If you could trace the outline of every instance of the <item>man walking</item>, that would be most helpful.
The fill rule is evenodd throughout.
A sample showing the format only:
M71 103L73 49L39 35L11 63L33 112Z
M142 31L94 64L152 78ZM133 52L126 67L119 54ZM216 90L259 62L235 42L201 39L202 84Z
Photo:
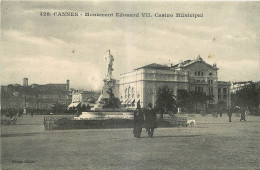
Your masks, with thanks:
M148 133L148 137L152 137L151 138L153 137L154 129L157 128L157 123L156 114L153 108L152 109L152 105L153 104L149 103L147 109L145 111L145 126L146 130Z
M144 121L144 118L143 113L141 109L140 102L137 103L137 108L135 112L134 113L134 127L133 131L134 137L140 138L142 130L142 126Z
M243 121L247 121L245 119L245 115L250 113L249 112L249 111L246 107L245 111L242 107L241 109L241 117L240 121L245 120Z
M229 122L233 122L231 121L232 113L232 109L229 107L227 111L227 114L229 118Z

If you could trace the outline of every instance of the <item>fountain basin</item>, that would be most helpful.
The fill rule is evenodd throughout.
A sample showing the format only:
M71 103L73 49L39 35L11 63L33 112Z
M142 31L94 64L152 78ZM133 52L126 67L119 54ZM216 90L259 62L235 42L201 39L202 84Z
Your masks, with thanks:
M121 119L133 119L134 115L134 113L132 112L82 112L82 114L78 117L74 117L74 120L85 120L92 119L96 120L101 119L116 119L114 118Z

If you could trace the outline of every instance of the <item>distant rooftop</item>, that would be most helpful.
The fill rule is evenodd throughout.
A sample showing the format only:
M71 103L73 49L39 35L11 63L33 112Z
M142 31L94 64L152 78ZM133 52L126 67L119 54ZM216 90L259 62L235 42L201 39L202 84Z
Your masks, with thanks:
M173 65L172 68L178 68L181 64L182 67L186 67L191 65L197 62L199 62L203 63L209 67L213 69L219 69L215 66L217 65L215 63L213 66L207 63L199 56L198 55L197 59L193 60L186 60L177 64Z
M136 70L145 68L158 69L163 69L167 70L171 68L169 67L168 66L155 63L151 63L153 64L146 65L139 68L134 69Z

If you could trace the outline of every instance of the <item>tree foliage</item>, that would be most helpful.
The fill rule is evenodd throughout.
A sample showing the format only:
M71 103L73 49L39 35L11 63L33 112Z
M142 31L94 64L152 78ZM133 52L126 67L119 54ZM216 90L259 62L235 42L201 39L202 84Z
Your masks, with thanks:
M208 96L206 93L195 91L188 92L187 90L179 89L177 95L177 99L178 107L186 108L188 111L192 111L195 107L196 112L197 110L199 105L207 105L207 102L210 101L214 101L214 95L209 94Z
M258 85L256 83L252 83L249 85L244 87L236 92L231 94L231 98L232 102L231 102L233 106L248 107L258 107L260 103L260 99L259 95L260 91L260 86L256 86Z
M66 110L66 105L62 104L57 102L57 103L54 104L52 108L52 112L57 114L61 114L65 112Z
M161 119L162 117L163 112L166 113L169 111L174 111L176 108L176 96L174 95L174 91L168 88L164 87L164 88L158 90L157 97L156 105L155 107L156 109L161 111Z
M190 93L186 90L182 89L179 89L177 92L177 103L178 107L188 109L186 110L191 111L193 107L192 108L191 102L192 104L192 97Z

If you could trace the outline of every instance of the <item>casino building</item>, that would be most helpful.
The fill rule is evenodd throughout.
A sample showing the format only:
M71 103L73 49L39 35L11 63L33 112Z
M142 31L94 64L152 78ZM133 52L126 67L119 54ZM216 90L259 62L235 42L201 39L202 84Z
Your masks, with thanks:
M178 89L184 89L188 91L197 91L205 93L214 95L214 100L208 101L208 105L209 104L215 105L221 102L225 108L231 106L230 89L231 84L228 82L218 81L218 69L216 64L211 65L207 63L199 56L194 60L187 60L179 63L179 64L170 66L153 63L139 68L134 69L132 72L126 73L120 75L119 86L119 98L123 105L129 108L136 108L137 101L140 101L142 107L146 107L148 103L152 103L154 107L156 100L156 96L159 89L164 87L169 88L173 90L176 96ZM204 106L200 106L202 110Z

